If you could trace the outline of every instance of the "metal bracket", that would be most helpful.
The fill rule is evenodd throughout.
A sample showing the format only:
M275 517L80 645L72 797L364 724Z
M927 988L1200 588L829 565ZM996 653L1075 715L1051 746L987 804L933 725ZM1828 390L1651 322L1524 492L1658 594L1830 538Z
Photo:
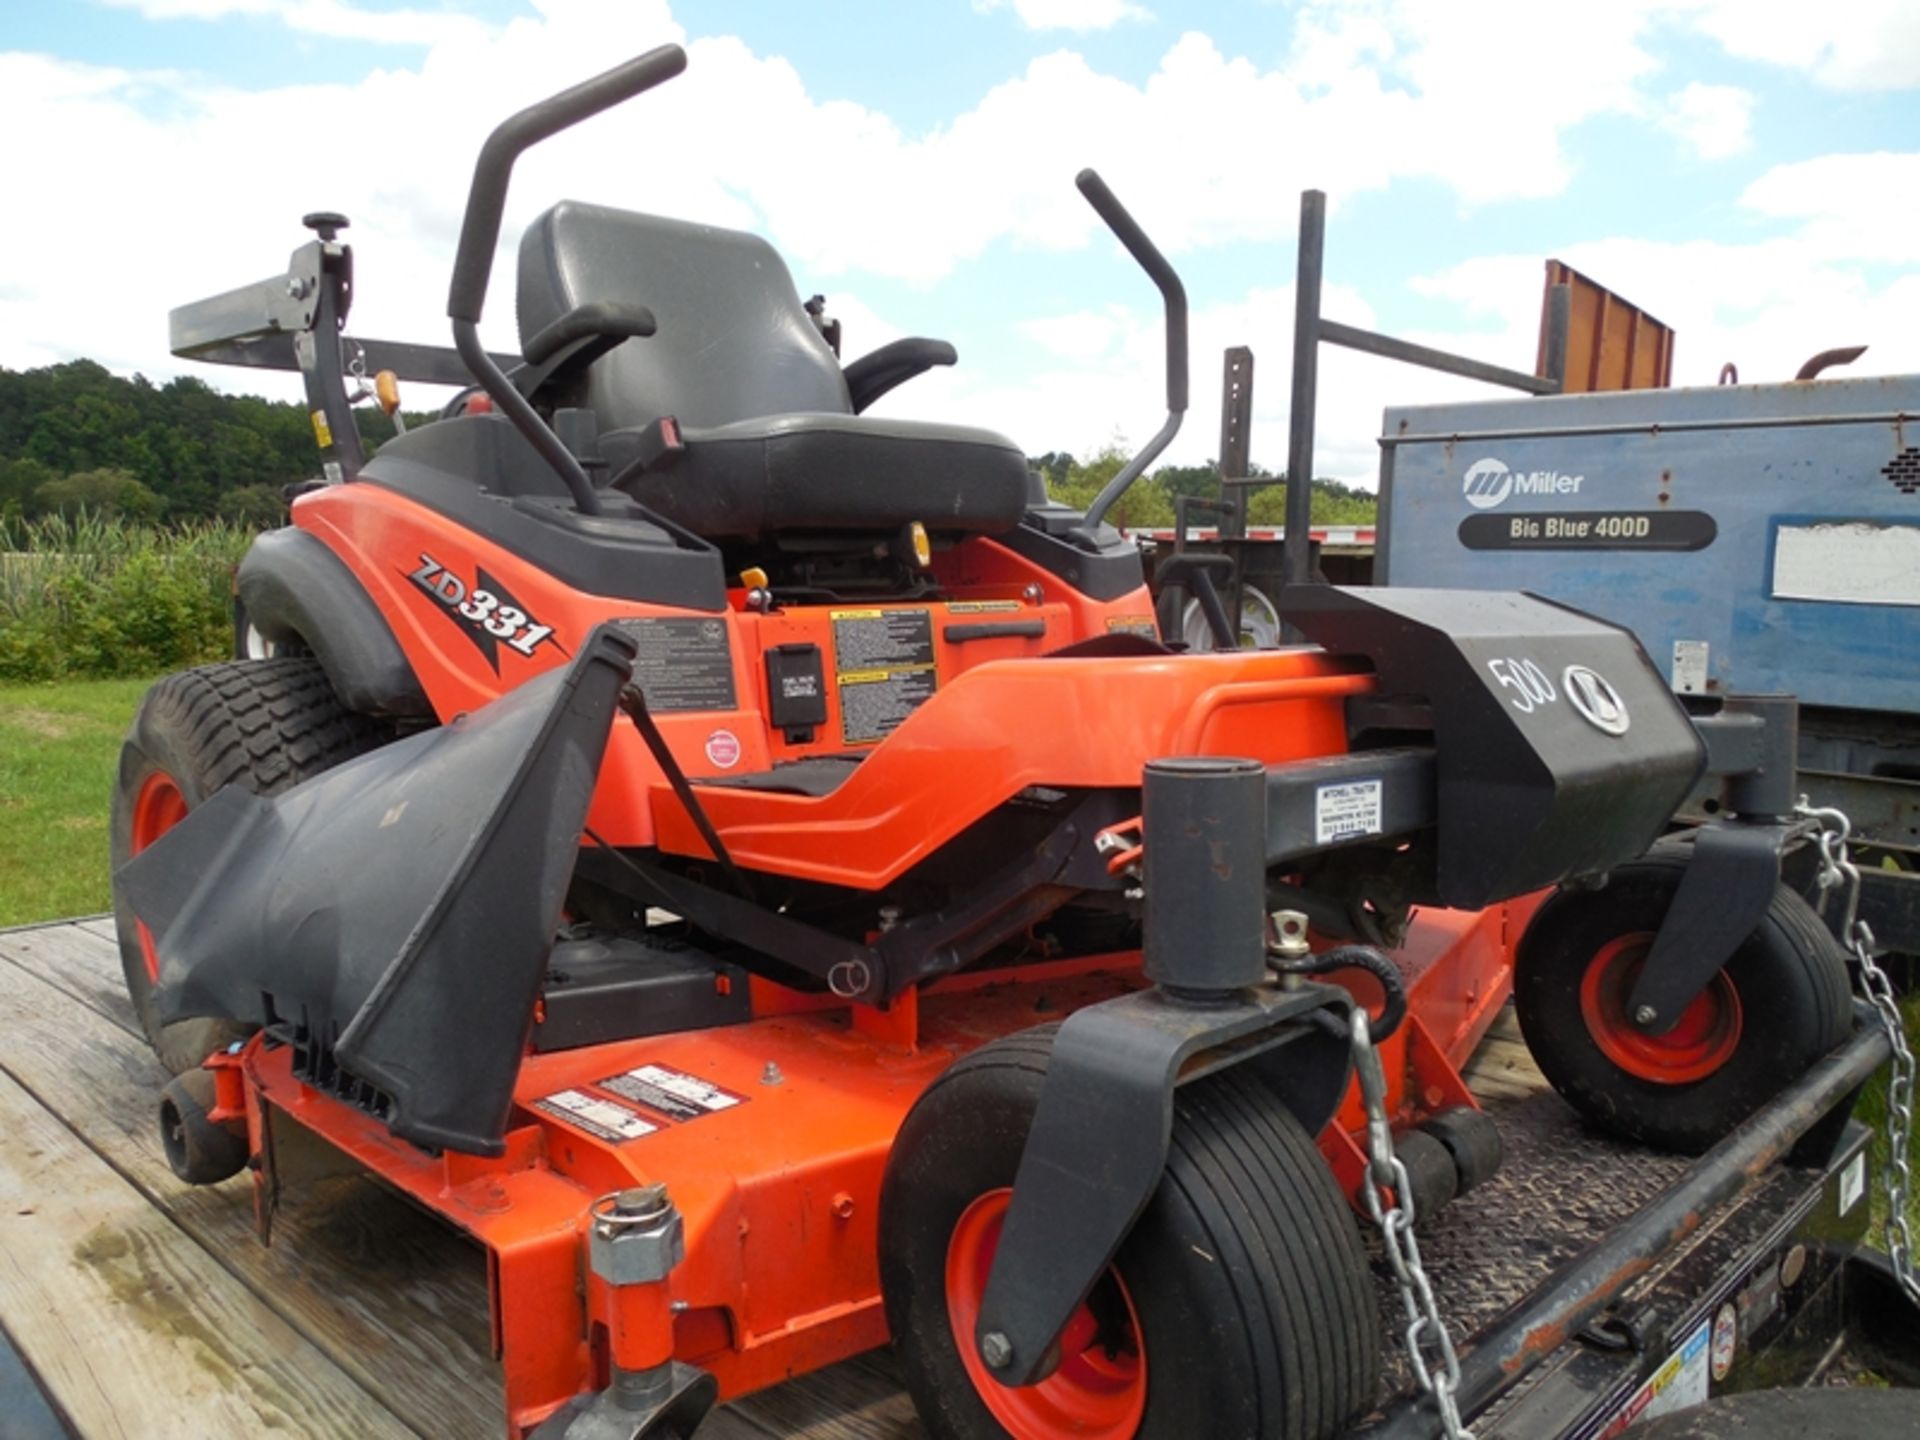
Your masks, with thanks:
M1763 920L1779 885L1781 856L1791 825L1713 822L1696 831L1692 856L1626 1004L1633 1024L1651 1035L1664 1035Z
M1724 777L1726 818L1703 825L1694 832L1693 855L1627 1001L1628 1015L1635 1025L1651 1035L1664 1035L1764 919L1781 877L1782 858L1798 827L1786 819L1794 810L1798 704L1791 695L1730 695L1717 715L1693 717L1694 727L1708 747L1707 773Z
M1308 984L1295 988L1255 987L1217 1005L1184 1005L1153 988L1084 1008L1066 1019L1054 1044L1037 1114L1017 1172L1009 1211L973 1340L1002 1383L1025 1386L1045 1377L1064 1326L1116 1253L1160 1182L1171 1138L1174 1088L1282 1045L1301 1044L1305 1065L1321 1060L1341 1071L1334 1097L1344 1094L1348 1046L1331 1028L1304 1022L1313 1013L1351 1003L1338 987ZM1300 1117L1312 1129L1328 1117Z
M529 1440L690 1440L717 1399L717 1382L711 1372L677 1361L669 1361L670 1373L660 1400L637 1410L624 1405L615 1387L574 1398L529 1434Z

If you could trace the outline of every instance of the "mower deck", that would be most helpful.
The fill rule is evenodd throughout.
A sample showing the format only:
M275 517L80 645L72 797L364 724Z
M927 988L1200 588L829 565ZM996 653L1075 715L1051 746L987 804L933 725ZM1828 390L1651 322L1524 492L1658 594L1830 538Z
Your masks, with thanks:
M58 1404L85 1435L292 1434L373 1436L501 1433L499 1372L490 1357L486 1277L475 1248L394 1193L358 1176L300 1185L277 1210L271 1247L255 1240L251 1187L243 1180L188 1190L173 1183L149 1114L162 1078L126 1001L109 919L90 919L0 933L0 1122L14 1138L0 1159L0 1322ZM1424 1248L1458 1333L1471 1332L1669 1181L1686 1164L1593 1137L1548 1091L1507 1014L1500 1019L1467 1072L1476 1094L1503 1125L1509 1157L1502 1174L1443 1215ZM712 1416L702 1440L754 1440L794 1435L826 1440L918 1435L911 1407L882 1350L747 1397ZM779 1104L778 1092L807 1081L798 1064L783 1085L762 1085L763 1074L735 1076L750 1105ZM1382 1287L1382 1321L1396 1329L1397 1301ZM683 1127L678 1143L701 1144L702 1120ZM556 1089L580 1078L554 1070Z

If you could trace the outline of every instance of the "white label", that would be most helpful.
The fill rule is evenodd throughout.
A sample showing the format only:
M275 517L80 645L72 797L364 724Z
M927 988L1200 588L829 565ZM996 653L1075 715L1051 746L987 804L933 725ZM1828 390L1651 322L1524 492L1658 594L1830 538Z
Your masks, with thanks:
M1772 581L1773 598L1881 605L1920 605L1920 525L1855 521L1798 526L1781 525L1777 531Z
M1653 1376L1615 1412L1610 1422L1599 1432L1603 1439L1620 1434L1636 1422L1703 1403L1708 1399L1710 1390L1710 1322L1704 1320L1693 1330Z
M1839 1213L1844 1216L1858 1203L1864 1194L1866 1157L1864 1153L1855 1156L1842 1173L1839 1188Z
M1383 833L1383 782L1376 779L1318 786L1315 793L1315 843L1321 845L1348 839Z
M1706 689L1710 652L1709 642L1702 640L1674 640L1672 652L1671 687L1678 694L1702 694Z
M625 1105L570 1089L554 1093L535 1103L536 1107L558 1116L603 1139L621 1141L636 1139L655 1132L659 1128Z
M691 1074L656 1064L645 1064L596 1083L602 1088L645 1106L676 1121L684 1121L727 1110L744 1103L744 1098Z

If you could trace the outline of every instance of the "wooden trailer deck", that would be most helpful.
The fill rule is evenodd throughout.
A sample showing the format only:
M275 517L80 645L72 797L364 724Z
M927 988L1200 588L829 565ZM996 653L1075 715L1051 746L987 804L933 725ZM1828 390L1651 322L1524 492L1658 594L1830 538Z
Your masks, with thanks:
M270 1249L256 1241L247 1181L195 1189L178 1184L166 1164L151 1114L162 1081L124 992L110 919L90 918L0 932L0 1242L0 1325L72 1431L84 1437L201 1440L230 1436L487 1439L503 1434L497 1375L490 1359L484 1267L477 1249L367 1178L342 1178L285 1200ZM921 1433L884 1351L750 1397L712 1416L701 1440L882 1440ZM1474 1087L1499 1114L1534 1098L1555 1106L1508 1018L1495 1028L1473 1065ZM1442 1216L1442 1227L1480 1199L1489 1187Z

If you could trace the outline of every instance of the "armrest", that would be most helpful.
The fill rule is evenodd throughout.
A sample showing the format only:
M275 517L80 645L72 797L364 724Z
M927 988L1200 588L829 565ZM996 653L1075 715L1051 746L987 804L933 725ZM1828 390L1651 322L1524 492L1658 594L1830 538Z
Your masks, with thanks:
M957 351L947 342L920 337L909 337L883 346L846 366L843 372L855 414L861 413L876 400L895 387L935 366L949 366L957 362Z
M600 353L625 339L652 336L658 327L652 312L644 307L601 302L574 307L524 342L522 353L529 364L537 366L557 356L562 349L583 340L603 340L608 342Z

